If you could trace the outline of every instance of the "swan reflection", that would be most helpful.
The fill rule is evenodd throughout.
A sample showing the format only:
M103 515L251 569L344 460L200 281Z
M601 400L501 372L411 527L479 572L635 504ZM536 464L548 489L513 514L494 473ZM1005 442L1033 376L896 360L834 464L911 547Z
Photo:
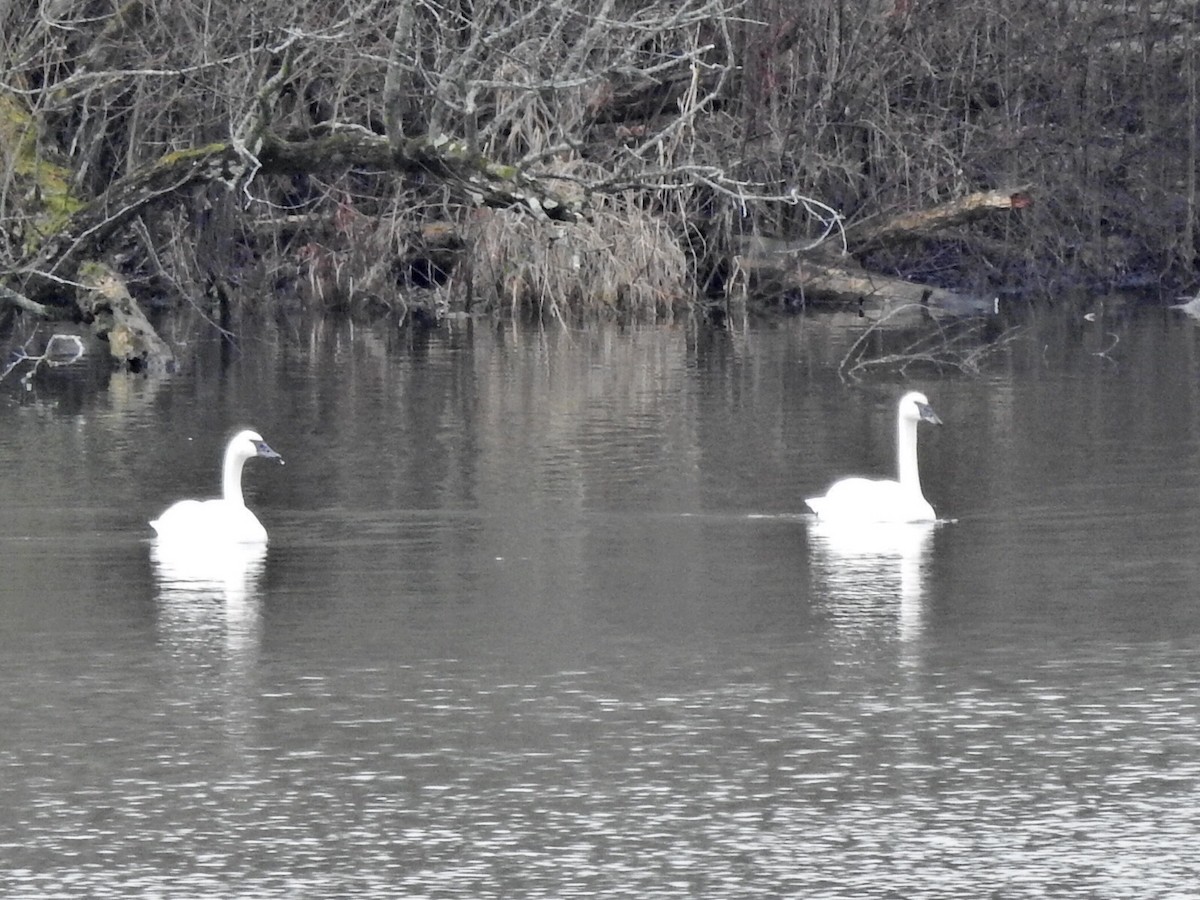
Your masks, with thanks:
M151 543L150 556L157 588L160 626L165 640L174 650L210 653L215 649L231 663L245 662L258 648L261 580L265 567L267 544L230 543L219 546L156 540Z
M847 632L864 636L892 623L896 623L901 640L910 640L918 635L921 628L926 572L936 523L839 523L816 520L809 527L810 558L819 596L827 605L828 614L835 625Z

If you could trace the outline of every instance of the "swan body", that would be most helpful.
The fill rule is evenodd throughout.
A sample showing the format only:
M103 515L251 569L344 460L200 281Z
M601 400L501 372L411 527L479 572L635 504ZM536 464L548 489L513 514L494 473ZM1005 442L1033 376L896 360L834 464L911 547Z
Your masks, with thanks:
M1186 314L1194 318L1200 318L1200 293L1194 298L1187 298L1185 302L1173 305L1168 308L1181 310Z
M220 498L204 500L187 499L176 502L150 523L159 540L200 542L266 543L268 534L256 515L245 506L241 483L242 471L246 461L256 457L276 460L282 465L283 459L255 431L243 430L231 438L225 450L222 469L222 494Z
M936 514L922 493L919 476L917 450L917 425L922 421L938 425L943 424L922 392L909 392L898 403L897 431L898 480L875 480L863 478L847 478L835 482L824 496L806 499L806 503L820 520L834 522L936 522Z

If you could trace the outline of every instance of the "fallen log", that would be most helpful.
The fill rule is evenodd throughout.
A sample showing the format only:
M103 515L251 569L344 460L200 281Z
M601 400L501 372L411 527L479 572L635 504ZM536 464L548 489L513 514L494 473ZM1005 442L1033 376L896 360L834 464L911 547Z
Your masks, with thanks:
M830 301L856 305L859 317L878 319L891 317L904 307L911 307L913 317L938 319L943 317L958 318L995 314L995 298L980 297L858 269L840 267L814 260L797 260L791 272L793 286L808 294L821 296Z
M96 262L89 262L80 267L77 304L84 321L90 325L94 335L107 343L111 357L124 368L136 372L162 373L175 370L175 358L170 348L158 335L147 319L119 276L107 267Z
M265 134L259 158L263 172L269 174L296 174L364 167L423 176L435 175L461 194L467 195L478 205L503 208L520 205L547 219L568 222L575 221L581 214L580 205L564 198L528 176L518 167L494 162L474 152L464 142L441 135L392 140L361 129L351 129L304 141L289 141L271 134Z
M874 224L864 223L847 229L847 246L856 253L886 245L913 241L932 236L939 231L960 226L997 212L1017 210L1029 207L1033 202L1026 187L978 192L924 209L905 212Z
M78 281L73 285L74 309L45 307L0 284L0 312L17 309L41 319L81 321L88 326L93 336L107 345L109 354L121 367L134 372L161 373L175 370L175 357L169 346L158 335L128 290L120 276L103 264L90 261L79 266Z
M736 265L757 284L767 281L778 290L798 292L804 299L854 309L856 316L874 320L887 319L892 325L907 326L920 319L957 318L990 315L995 312L995 299L975 296L867 271L849 256L842 262L799 256L787 261L765 262L761 259L739 258Z
M153 205L174 200L194 185L216 182L235 184L258 172L273 174L306 173L364 167L426 175L433 172L481 205L499 207L523 206L546 218L573 222L580 213L578 205L562 198L525 176L518 168L493 163L470 152L460 141L431 137L403 140L398 148L381 136L356 130L300 142L287 141L270 134L264 136L258 159L253 161L233 142L221 142L168 154L113 184L108 190L70 215L60 227L41 242L36 257L22 268L21 293L27 300L67 306L72 300L62 286L71 280L81 263L94 255L122 228Z
M798 293L804 300L856 306L858 316L909 325L914 317L951 318L992 315L995 311L994 297L982 297L865 270L854 256L882 246L933 237L938 231L962 225L995 212L1022 210L1033 203L1025 189L978 192L928 209L905 212L870 226L846 230L847 253L840 255L830 252L826 243L817 246L758 235L747 236L734 259L734 270L757 290ZM907 314L895 315L898 309L908 310Z

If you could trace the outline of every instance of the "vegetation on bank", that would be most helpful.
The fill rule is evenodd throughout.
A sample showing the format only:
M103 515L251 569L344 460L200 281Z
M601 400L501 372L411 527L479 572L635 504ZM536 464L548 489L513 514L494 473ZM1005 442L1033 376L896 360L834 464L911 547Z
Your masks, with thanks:
M881 284L991 295L999 291L1042 291L1064 285L1190 287L1196 275L1200 99L1195 59L1200 15L1195 5L1161 0L810 0L687 0L683 2L316 0L285 5L163 2L27 3L0 10L0 315L88 315L74 290L84 263L105 261L144 306L186 302L205 310L272 303L406 316L468 309L565 317L587 310L659 320L706 298L770 305L821 289L834 276L877 275Z

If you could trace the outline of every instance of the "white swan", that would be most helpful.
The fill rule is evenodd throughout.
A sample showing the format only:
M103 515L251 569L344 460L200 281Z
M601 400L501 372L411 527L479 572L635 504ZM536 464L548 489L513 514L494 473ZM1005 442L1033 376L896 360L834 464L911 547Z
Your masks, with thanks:
M266 543L267 532L256 516L245 505L241 484L243 466L247 460L256 457L278 460L282 464L283 460L255 431L243 430L230 439L225 452L222 470L222 497L203 501L191 499L176 502L150 523L159 540L205 542Z
M897 450L898 462L898 480L873 480L862 478L847 478L835 482L824 496L806 499L807 506L822 520L840 522L936 522L936 514L922 493L919 476L917 449L917 426L920 421L941 425L941 421L923 393L911 392L902 397L898 405Z

